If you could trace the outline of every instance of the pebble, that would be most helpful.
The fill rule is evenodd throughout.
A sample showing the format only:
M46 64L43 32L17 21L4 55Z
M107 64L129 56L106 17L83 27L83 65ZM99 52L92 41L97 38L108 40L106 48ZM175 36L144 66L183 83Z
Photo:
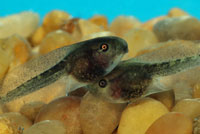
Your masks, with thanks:
M141 50L145 48L153 45L157 43L158 42L157 38L153 32L143 29L139 28L135 28L131 30L130 30L126 33L124 34L123 38L127 41L128 45L129 52L128 53L129 57L135 57Z
M110 103L95 96L94 96L88 92L82 99L80 107L80 120L83 131L84 134L111 134L115 129L118 125L122 111L126 105L127 104L120 104Z
M141 22L134 17L132 16L118 16L118 17L114 19L110 25L109 30L114 33L118 36L122 37L125 33L134 28L137 28L141 26Z
M60 29L69 18L70 20L70 15L67 13L63 11L58 10L54 10L50 12L44 17L43 23L42 25L44 29L47 33Z
M107 31L103 31L105 32L99 32L87 35L81 38L83 39L81 39L82 41L91 39L99 37L108 36L115 36L115 34L111 32Z
M20 113L25 116L30 120L34 122L35 119L37 114L38 114L40 110L45 104L44 102L32 102L28 103L22 106L20 110Z
M192 120L196 117L200 115L200 99L184 99L179 101L178 101L174 107L173 107L172 111L175 112L179 112L184 114L191 118Z
M185 16L189 16L189 14L179 8L173 8L168 12L168 16L171 17L176 17Z
M162 92L150 95L149 97L153 98L163 103L169 110L170 111L175 104L175 95L173 90L169 90L169 91Z
M0 39L2 38L6 38L14 34L17 34L25 38L29 37L36 29L38 27L39 23L39 15L33 12L27 11L28 12L23 12L18 14L10 15L11 16L1 17L0 20Z
M101 27L106 30L108 29L108 18L107 20L106 16L100 15L97 15L93 16L93 17L89 19L89 21Z
M200 38L200 22L196 18L188 16L180 16L182 17L178 17L168 18L160 21L155 24L153 30L156 35L161 43L162 41L173 40L179 39L186 40L199 40Z
M192 125L192 120L188 117L181 113L175 112L171 112L162 116L155 121L148 129L145 134L177 134L192 134L193 124Z
M82 130L80 124L80 107L81 99L78 97L69 96L66 96L55 99L41 109L35 120L35 124L36 123L46 120L57 120L61 121L64 125L66 129L66 133L64 134L82 134Z
M193 98L200 98L200 83L196 83L193 88Z
M5 113L1 115L0 116L0 134L21 134L23 131L24 130L28 129L30 126L31 128L32 122L29 120L24 116L19 113L9 112L11 113Z
M200 116L196 117L193 121L193 134L199 134L200 132Z
M69 45L73 44L75 42L74 38L70 34L66 32L61 30L57 30L57 31L52 32L47 35L46 36L42 41L40 45L39 44L40 49L39 47L39 53L41 54L45 54L58 48Z
M0 46L0 84L3 82L1 81L5 75L9 68L9 66L12 61L12 57L14 57L14 54L12 53L8 53L4 50L3 49L1 45Z
M59 121L55 120L46 120L35 124L29 128L30 129L25 130L23 134L66 134L66 129L63 123Z
M153 31L153 28L156 23L169 17L165 16L159 16L161 17L157 17L150 20L146 22L141 25L141 28L148 30Z
M35 32L34 32L30 38L31 45L35 47L36 46L37 46L41 43L43 39L46 35L47 34L44 28L44 27L41 26L37 28Z
M144 134L154 121L156 120L163 115L169 112L167 108L165 105L158 101L154 99L148 98L137 99L136 101L129 104L122 113L118 129L118 134Z
M23 64L29 60L32 54L31 46L29 42L24 38L20 36L16 35L13 35L8 38L2 39L2 42L0 43L6 52L10 54L10 56L13 52L14 56L12 57L12 61L9 67L9 71L10 71L14 68L22 64Z
M80 19L78 22L78 26L80 30L82 38L83 37L87 35L89 35L95 33L104 31L104 29L97 25L87 20Z

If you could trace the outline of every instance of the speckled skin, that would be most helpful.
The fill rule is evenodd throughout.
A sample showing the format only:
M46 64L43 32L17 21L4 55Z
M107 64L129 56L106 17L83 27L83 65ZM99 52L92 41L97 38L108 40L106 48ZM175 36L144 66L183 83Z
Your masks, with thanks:
M149 63L151 62L142 62L138 60L135 58L125 61L120 62L120 64L110 73L94 84L92 84L86 87L93 93L93 94L106 99L110 101L120 103L127 102L135 98L138 98L145 94L146 91L152 89L149 89L152 85L154 81L157 77L165 76L177 73L191 68L200 65L200 55L195 55L197 56L186 57L182 59L176 59L168 61ZM99 82L104 79L107 83L105 87L100 87Z
M22 83L15 82L18 84L11 86L8 84L4 84L0 89L1 101L7 102L20 97L31 93L54 82L64 76L71 76L70 79L74 79L76 82L74 88L80 84L85 85L93 82L98 80L98 78L103 76L110 72L117 65L124 54L128 52L127 43L122 39L117 37L111 36L106 37L101 37L89 40L74 44L73 45L57 49L42 57L37 58L32 61L30 61L24 66L22 70L26 70L26 73L29 73L28 70L32 70L30 72L33 76L28 77L20 72L20 76L23 77L18 79ZM107 44L109 48L107 51L104 51L99 47L103 44ZM43 60L47 67L39 67L43 66L42 62L38 60ZM54 63L51 63L51 59L54 60ZM12 82L7 80L7 83ZM12 80L11 77L7 79ZM47 64L49 62L50 66ZM33 70L36 70L33 72L31 72ZM58 56L60 52L60 56Z

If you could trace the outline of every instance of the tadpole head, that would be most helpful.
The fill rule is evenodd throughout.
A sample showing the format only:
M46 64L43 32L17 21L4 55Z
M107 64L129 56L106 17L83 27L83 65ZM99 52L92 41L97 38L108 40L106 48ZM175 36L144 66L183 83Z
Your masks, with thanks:
M104 76L110 72L117 66L124 54L128 53L128 46L125 40L122 39L118 37L111 36L107 36L105 37L101 37L81 42L79 47L77 49L73 54L73 56L71 56L73 60L72 65L72 75L77 79L80 81L85 82L91 83L97 81L99 78Z
M152 79L138 75L134 75L134 70L129 70L125 68L120 68L116 67L113 71L93 84L88 85L87 88L90 92L98 97L102 98L108 101L115 103L125 103L138 98L142 96L144 92L147 88L151 80Z

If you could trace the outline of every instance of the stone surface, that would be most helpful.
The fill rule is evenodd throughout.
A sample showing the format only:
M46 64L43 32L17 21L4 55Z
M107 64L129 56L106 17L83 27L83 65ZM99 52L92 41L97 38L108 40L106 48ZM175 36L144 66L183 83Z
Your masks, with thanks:
M105 32L99 32L87 35L83 37L82 37L81 41L87 40L99 37L108 36L115 36L115 34L111 32L107 31L103 31Z
M64 125L66 129L66 133L64 134L82 134L82 131L80 123L80 104L81 100L79 97L65 96L54 100L42 108L37 116L35 120L35 124L36 123L46 120L57 120L61 121Z
M192 134L192 129L193 127L192 120L188 117L181 113L174 112L170 112L170 113L164 115L157 119L148 129L145 134L162 134Z
M95 33L104 31L103 28L102 28L99 26L91 22L86 20L80 19L78 22L78 26L80 30L81 34L82 37Z
M71 16L67 13L63 11L58 10L54 10L50 12L44 17L43 23L42 25L47 33L53 31L60 29L64 24L70 17Z
M105 16L101 15L97 15L93 16L93 17L89 19L89 21L99 26L104 28L106 31L108 28L108 20Z
M184 16L188 16L189 14L179 8L173 8L168 12L168 16L171 17L175 17Z
M94 96L88 92L83 98L81 102L80 111L80 120L83 131L84 134L110 134L114 131L118 124L120 119L121 113L124 108L127 105L125 104L117 104L106 102L106 101L101 99Z
M183 17L178 17L168 18L160 21L155 24L153 30L160 41L175 40L175 39L192 40L199 40L200 38L200 23L196 18L188 16L181 16Z
M160 16L155 18L154 18L142 24L141 27L144 29L152 31L155 24L160 21L169 17L165 16Z
M174 107L173 107L172 111L177 112L183 113L184 114L191 118L192 120L196 117L200 115L200 99L184 99L179 101L178 101Z
M168 109L160 102L156 100L149 98L143 98L135 101L130 104L126 108L123 112L121 118L118 129L118 134L144 134L154 121L156 120L163 115L167 113L168 113Z
M2 79L5 75L9 68L10 63L12 62L12 57L13 59L14 55L13 53L8 53L4 50L3 49L1 45L0 46L0 83L1 85L1 81Z
M193 121L193 134L199 134L200 132L200 116L196 117Z
M29 128L30 129L25 130L23 134L66 134L66 129L63 123L59 121L55 120L46 120L35 124Z
M163 92L150 95L149 97L151 97L163 103L169 110L170 111L175 104L175 95L173 90L169 90L171 91L167 91Z
M11 113L7 113L0 115L0 134L21 134L23 131L24 130L28 129L32 124L33 123L24 116L19 113L9 112Z
M138 28L141 24L141 22L140 22L135 18L132 16L118 16L118 17L114 19L110 25L109 30L114 33L118 36L121 36L122 37L125 33L134 28Z
M6 38L14 34L17 34L23 37L29 37L35 30L38 26L39 22L39 18L38 14L32 12L26 11L28 12L24 12L17 14L1 18L0 19L0 39L2 38Z
M0 102L0 115L4 113L8 112L8 110L4 103L2 102Z
M39 112L40 110L45 104L44 102L31 102L29 103L28 103L21 107L20 112L22 114L28 118L29 120L34 121L36 116Z
M70 45L74 43L74 38L68 33L61 30L56 31L52 32L47 35L46 36L42 41L39 47L40 47L39 52L41 54L45 54L58 48L65 46Z
M14 56L12 57L12 61L9 67L9 71L10 71L14 68L22 64L23 64L29 60L32 54L31 51L31 47L29 43L26 39L22 37L17 35L13 35L8 38L3 39L1 43L0 43L4 49L7 53L10 53L10 56L13 52Z
M30 38L30 41L32 46L36 46L39 45L47 33L44 28L45 27L40 26L40 28L39 26Z
M147 47L151 46L157 43L158 42L157 38L153 32L147 30L136 28L131 30L130 30L125 34L124 34L123 38L127 41L128 45L129 53L128 51L129 57L135 57L138 53L139 52L143 49Z
M193 98L200 98L200 83L199 82L197 83L193 86Z

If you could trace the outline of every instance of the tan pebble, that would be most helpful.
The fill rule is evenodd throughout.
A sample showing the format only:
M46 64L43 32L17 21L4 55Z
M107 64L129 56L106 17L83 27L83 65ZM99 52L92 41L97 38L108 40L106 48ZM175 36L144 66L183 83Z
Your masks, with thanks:
M83 36L84 38L84 36L99 32L102 32L103 30L104 29L99 26L87 20L80 19L78 22L78 26L80 30L82 38Z
M144 134L148 128L152 125L153 122L163 115L169 112L167 108L165 105L158 101L150 98L141 98L143 99L139 99L134 102L130 103L125 109L122 114L118 129L118 134L134 134L132 133L139 134Z
M105 32L99 32L87 35L83 37L82 37L81 41L87 40L99 37L108 36L115 36L115 34L111 32L107 31L103 31Z
M122 37L125 33L134 28L138 28L141 24L137 19L132 16L118 16L118 17L114 19L110 25L109 30L117 35Z
M150 20L141 25L141 28L152 31L154 26L157 22L162 20L168 18L167 16L159 16L161 17L157 17Z
M74 38L68 33L61 30L57 30L59 31L55 31L48 34L42 41L40 45L40 48L39 53L41 54L45 54L58 48L65 46L70 45L74 43Z
M200 83L198 83L194 85L193 90L193 98L200 98Z
M65 96L54 100L42 108L37 116L35 120L35 124L36 123L46 120L58 120L62 122L65 126L66 130L66 133L64 134L82 134L82 130L80 124L80 104L81 100L79 97Z
M4 39L0 42L0 45L6 52L7 53L11 56L10 58L12 58L12 61L9 67L9 71L10 71L17 66L23 64L28 61L31 55L31 47L28 41L22 37L21 37L17 35L14 35ZM12 57L12 52L14 54Z
M181 113L174 112L170 112L170 113L164 115L157 119L148 129L145 134L162 134L192 134L192 129L193 127L192 120L188 117Z
M137 29L133 29L129 31L125 34L124 34L123 38L127 41L128 45L129 53L128 51L129 57L135 57L141 50L145 48L153 45L157 43L158 42L157 38L153 32L147 30L136 28Z
M184 16L188 16L188 13L187 13L179 8L173 8L168 12L168 16L171 17L175 17Z
M19 113L9 112L11 113L7 113L0 115L0 134L18 134L23 132L23 130L25 130L29 128L30 126L31 128L32 122L29 120L24 116Z
M94 96L88 92L83 98L81 102L80 111L80 120L83 131L83 133L88 134L111 134L115 129L118 125L120 118L122 112L126 104L119 104L111 103Z
M4 113L8 112L8 110L4 103L2 102L0 102L0 115Z
M168 18L160 21L155 24L153 30L156 35L160 41L174 40L178 39L189 40L199 40L200 38L200 22L196 18L188 16L180 16L182 17L178 17Z
M170 111L174 105L175 103L175 95L173 90L169 90L171 91L167 91L163 92L150 95L149 97L151 97L157 100L158 100L164 104L169 110Z
M43 26L45 30L47 33L53 31L60 29L65 22L70 18L70 15L67 13L63 11L58 10L54 10L50 12L44 17L43 24Z
M20 112L22 114L28 118L29 120L34 121L36 116L39 112L40 110L45 104L44 102L31 102L29 103L28 103L21 107Z
M80 41L80 40L82 37L80 29L78 25L78 21L81 19L78 18L74 18L70 19L67 21L65 23L62 27L62 31L63 30L69 33L73 36L76 41Z
M12 53L8 53L2 49L2 47L0 44L0 83L1 85L1 81L2 79L5 75L9 68L10 63L11 63L14 56L14 54Z
M46 120L35 124L29 128L30 129L25 130L23 134L66 134L66 129L63 123L59 121L55 120Z
M36 29L36 30L30 38L30 41L32 46L36 46L39 45L45 36L46 34L46 32L42 26L40 26L40 27Z
M104 28L106 31L108 28L108 21L106 17L102 15L97 15L93 16L93 17L89 19L89 21L99 26Z
M176 112L180 112L186 115L192 119L193 119L198 116L200 115L200 99L184 99L179 101L178 101L176 105L173 107L172 111Z
M39 15L33 12L27 11L28 12L23 12L21 13L8 16L0 18L0 39L5 38L6 38L13 35L13 34L17 34L25 38L29 37L36 29L38 27L39 21Z
M200 116L196 117L193 121L193 134L199 134L200 132Z

